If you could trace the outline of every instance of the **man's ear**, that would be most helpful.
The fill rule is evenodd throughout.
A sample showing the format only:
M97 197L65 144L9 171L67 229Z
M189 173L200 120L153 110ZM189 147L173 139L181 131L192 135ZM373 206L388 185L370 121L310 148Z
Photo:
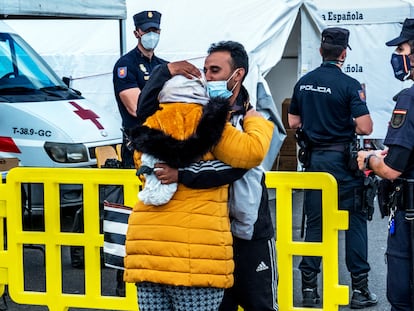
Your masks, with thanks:
M339 59L342 61L345 61L347 54L347 52L345 48L340 55Z
M134 30L133 32L135 37L138 39L140 38L140 36L138 30Z
M235 82L242 81L246 74L246 70L243 68L239 68L235 75L235 79L233 80L237 81Z

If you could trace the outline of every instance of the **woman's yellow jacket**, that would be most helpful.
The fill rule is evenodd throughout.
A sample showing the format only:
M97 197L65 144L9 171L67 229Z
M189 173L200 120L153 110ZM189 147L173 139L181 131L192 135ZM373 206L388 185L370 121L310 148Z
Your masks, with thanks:
M124 278L126 282L149 282L173 285L226 288L233 286L233 272L234 268L231 236L227 205L228 195L228 185L207 189L191 189L179 184L176 193L167 204L159 206L147 206L138 200L129 219L126 244L125 271ZM264 158L270 145L274 124L260 117L249 117L243 121L244 132L239 131L227 122L223 126L221 138L207 153L199 155L200 160L218 159L235 167L248 169L259 165ZM197 104L179 103L160 104L161 109L146 120L143 127L158 130L163 133L170 139L177 140L177 146L194 134L203 115L203 106ZM168 157L175 151L165 149L165 154L153 155L168 162ZM140 152L135 152L135 165L140 166ZM145 141L156 144L157 137L150 135L146 138L154 138ZM139 136L141 131L137 130L134 135ZM199 140L196 144L203 144Z

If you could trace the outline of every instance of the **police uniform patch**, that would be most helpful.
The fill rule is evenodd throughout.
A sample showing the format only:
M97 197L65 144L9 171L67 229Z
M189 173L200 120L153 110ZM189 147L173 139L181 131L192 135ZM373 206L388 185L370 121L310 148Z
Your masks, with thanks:
M366 97L365 92L364 90L358 90L359 98L360 96L361 101L365 102L366 101Z
M127 67L118 67L117 72L119 78L125 78L127 75Z
M393 112L391 119L390 124L392 128L400 128L404 123L406 118L407 112L407 110L405 109L395 109Z

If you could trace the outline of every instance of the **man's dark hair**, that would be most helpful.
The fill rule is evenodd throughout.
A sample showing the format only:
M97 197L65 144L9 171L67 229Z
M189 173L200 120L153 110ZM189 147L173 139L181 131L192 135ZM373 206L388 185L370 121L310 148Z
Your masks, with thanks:
M338 60L339 56L340 56L344 49L345 48L339 45L335 45L328 43L321 43L321 53L323 61L334 61Z
M209 55L214 52L225 51L230 52L232 63L231 65L233 70L240 68L245 68L245 75L243 79L247 76L248 71L249 67L249 62L248 55L243 45L237 42L233 41L220 41L220 42L212 44L207 51Z

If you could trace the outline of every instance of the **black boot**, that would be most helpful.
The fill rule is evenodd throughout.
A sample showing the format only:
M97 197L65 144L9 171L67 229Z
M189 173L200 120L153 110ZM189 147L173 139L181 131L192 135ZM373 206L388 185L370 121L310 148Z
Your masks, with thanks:
M306 307L317 307L320 302L320 297L317 291L317 278L318 274L315 272L311 272L307 273L302 271L302 284L303 306Z
M368 286L368 273L363 273L357 275L351 274L352 284L352 288L353 292L351 302L351 309L361 309L370 306L377 305L377 296L369 291Z

